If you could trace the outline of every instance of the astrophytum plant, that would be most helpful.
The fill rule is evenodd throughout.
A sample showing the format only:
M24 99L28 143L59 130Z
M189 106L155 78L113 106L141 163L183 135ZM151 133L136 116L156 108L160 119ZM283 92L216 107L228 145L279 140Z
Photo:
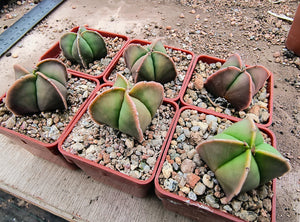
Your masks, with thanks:
M125 49L124 54L124 59L127 67L131 72L133 76L134 82L143 81L155 81L163 84L171 81L175 79L177 75L177 72L173 61L167 54L166 50L161 42L157 40L150 45L142 46L138 44L131 44Z
M71 32L64 34L61 38L59 44L64 56L71 61L81 64L84 68L88 68L89 64L94 61L103 58L107 55L107 50L105 42L102 36L96 31L88 30L84 27L80 27L77 33Z
M214 172L217 179L226 195L227 202L229 202L233 197L241 192L245 192L255 188L277 177L281 176L290 170L290 163L273 147L265 142L262 134L257 127L252 119L247 118L232 125L221 133L215 136L211 139L203 142L197 146L197 150L200 156L206 163L210 169Z
M68 76L65 65L56 59L46 59L39 62L33 72L28 71L19 65L14 65L15 74L17 79L9 89L6 94L6 107L16 115L24 115L36 113L43 111L49 111L57 109L67 109L67 104L66 100L67 94L66 84Z
M157 110L162 103L163 97L163 88L161 84L152 81L148 82L143 81L136 84L130 89L129 83L122 75L118 74L115 82L112 88L104 91L93 100L89 108L89 114L94 121L99 124L106 124L121 131L122 132L134 137L140 142L143 141L143 133L151 122Z
M225 98L229 103L239 111L248 108L251 103L253 96L264 86L265 82L270 76L270 72L264 67L259 65L253 66L245 67L238 54L232 54L226 61L218 71L208 77L204 85L208 92L209 92L216 96Z

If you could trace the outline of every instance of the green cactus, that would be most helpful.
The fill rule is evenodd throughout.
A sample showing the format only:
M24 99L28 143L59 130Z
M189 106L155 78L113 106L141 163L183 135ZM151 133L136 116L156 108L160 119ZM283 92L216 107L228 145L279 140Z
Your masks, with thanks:
M162 104L163 96L163 88L161 84L154 82L140 82L136 84L130 89L129 83L122 75L118 74L116 81L112 88L105 91L98 95L91 103L89 107L89 114L94 121L99 124L106 124L121 131L122 132L134 137L140 142L143 140L143 133L150 123L158 108Z
M245 192L255 188L277 177L281 176L290 170L290 164L275 148L265 142L261 133L252 119L247 118L234 124L219 134L215 136L210 140L205 141L198 145L196 149L201 157L215 174L216 177L224 191L228 202L236 195L237 195L241 192Z
M80 27L77 33L70 32L63 35L60 40L60 47L62 51L64 56L71 61L74 61L82 65L84 68L88 68L89 64L90 63L96 60L103 58L107 55L107 50L105 42L102 36L96 31L88 30L84 27Z
M9 89L6 94L6 105L10 111L11 111L16 115L22 115L31 114L43 111L50 111L56 109L67 109L67 104L66 100L67 92L66 85L68 74L65 65L59 61L55 59L45 59L38 63L35 69L32 73L28 71L19 65L14 65L15 74L17 79L13 85Z
M270 72L264 67L259 65L255 66L245 67L241 60L240 56L237 54L232 54L223 65L220 70L208 77L204 85L207 90L211 93L216 96L225 98L229 103L239 111L248 108L251 102L252 98L263 86L265 82L270 76Z
M134 82L143 81L155 81L163 84L171 81L175 79L177 75L175 65L172 59L168 56L166 51L163 45L160 41L154 41L151 45L143 47L138 44L131 44L125 49L124 54L124 58L126 65L132 73Z

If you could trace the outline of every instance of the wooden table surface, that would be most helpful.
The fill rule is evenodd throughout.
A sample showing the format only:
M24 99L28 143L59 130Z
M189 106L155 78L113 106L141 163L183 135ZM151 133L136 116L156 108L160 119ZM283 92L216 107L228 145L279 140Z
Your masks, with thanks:
M115 189L100 183L92 179L80 170L71 170L64 168L35 156L30 153L11 140L0 134L1 153L0 158L0 188L10 193L28 201L44 209L62 217L68 220L83 221L175 221L187 222L191 220L164 209L160 200L156 197L154 193L145 198L138 198Z

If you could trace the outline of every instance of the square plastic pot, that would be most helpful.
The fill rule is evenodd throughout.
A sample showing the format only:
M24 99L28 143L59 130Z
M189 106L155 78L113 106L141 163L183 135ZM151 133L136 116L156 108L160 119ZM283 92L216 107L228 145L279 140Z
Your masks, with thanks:
M193 74L198 63L201 61L208 64L215 63L219 62L223 64L226 61L223 59L221 59L214 57L206 55L199 55L194 61L193 66L191 70L186 78L187 78L184 85L183 84L182 90L183 92L180 97L181 104L185 106L195 106L191 104L190 104L185 101L184 102L184 97L187 90L188 85L191 80L193 76ZM267 122L258 124L259 126L268 127L270 126L272 122L273 108L273 91L274 85L273 74L274 73L270 72L270 76L266 82L267 86L267 91L269 95L268 100L268 109L269 117L267 121ZM241 120L241 118L234 116L230 116L236 121ZM219 113L215 111L211 110L212 114L218 115ZM204 110L204 107L199 109ZM228 116L230 115L225 115Z
M119 54L122 54L122 52L129 41L129 39L127 36L119 34L109 32L98 30L91 28L86 27L88 31L89 30L94 31L98 33L103 37L108 37L113 38L117 37L123 39L124 41L124 43L121 48L116 54L114 57L101 74L96 76L92 75L82 72L76 71L84 75L90 76L91 77L101 79L103 76L107 71L111 65L117 58ZM49 58L58 58L61 53L61 50L59 45L59 41L53 45L46 53L41 56L40 60L46 59ZM77 33L79 26L73 28L69 31L72 32ZM108 52L109 54L109 50L108 48Z
M96 92L100 85L99 80L95 78L90 78L86 76L71 70L68 70L68 72L71 76L86 79L95 83L95 89L91 93L87 99L80 106L80 107L75 114L63 131L57 140L51 143L46 143L30 137L26 135L4 127L0 126L0 133L10 138L14 141L19 144L31 153L37 156L47 160L61 166L66 167L72 169L78 169L75 165L65 160L65 159L58 150L58 141L63 137L65 133L72 123L72 122L84 107L87 102L96 94ZM5 99L6 93L0 99L1 103Z
M183 197L162 188L159 183L159 175L161 174L164 162L165 162L176 127L179 118L181 113L187 109L196 110L199 114L203 113L209 115L213 115L222 118L227 119L233 122L236 122L236 119L229 116L221 115L216 115L208 110L204 110L193 106L185 106L180 109L175 118L175 122L171 132L167 143L166 148L162 157L161 162L156 175L154 183L155 183L155 192L157 196L162 202L165 208L169 210L185 216L197 221L207 221L222 222L227 221L242 222L246 222L240 218L228 213L212 207L208 205L198 201L194 201L186 197ZM272 189L273 195L271 200L272 202L271 221L274 222L276 221L276 178L272 182ZM276 139L274 133L267 128L258 126L260 131L266 134L271 140L272 146L276 148Z
M144 180L137 179L105 166L80 156L71 153L65 150L63 146L64 141L68 139L68 135L72 132L72 130L81 118L88 110L88 105L85 107L72 123L72 125L67 131L64 135L64 138L59 142L58 149L66 159L70 162L75 164L87 174L96 180L100 182L135 196L139 197L143 197L147 196L151 189L153 189L154 185L153 181L155 176L162 156L166 145L170 130L171 130L174 123L174 118L177 113L179 108L177 104L171 101L164 100L163 104L169 104L173 107L175 112L167 133L165 138L161 147L161 151L156 160L152 175L148 179ZM113 85L110 83L103 83L100 88L109 86L110 87Z
M115 80L109 79L112 76L113 72L123 56L124 50L131 44L138 44L142 45L142 46L151 44L151 42L146 40L132 39L134 40L130 40L126 46L122 51L117 57L111 64L111 65L107 70L103 77L104 82L112 82ZM190 62L184 75L182 83L182 86L186 84L188 74L192 68L195 56L193 52L182 49L177 48L165 45L164 46L167 50L169 49L183 52L184 53L188 56L190 57ZM164 97L167 100L177 102L181 96L183 92L183 90L181 86L180 89L176 91L177 95L174 96L169 98ZM165 92L166 90L166 84L163 84ZM124 61L124 66L126 67L125 63ZM176 68L178 72L178 68L176 67ZM176 65L176 63L175 62L175 67Z

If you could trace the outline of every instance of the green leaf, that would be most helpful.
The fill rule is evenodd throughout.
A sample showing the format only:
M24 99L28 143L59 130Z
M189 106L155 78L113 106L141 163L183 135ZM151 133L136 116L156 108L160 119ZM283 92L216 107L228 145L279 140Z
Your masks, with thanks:
M174 62L166 55L160 52L153 52L151 56L152 56L153 64L155 71L155 78L154 80L163 84L171 81L175 79L177 75L177 74Z
M260 177L260 184L263 184L273 179L274 178L281 176L286 172L290 171L290 166L288 161L274 148L270 145L266 143L263 143L256 147L255 152L255 162L256 160L258 166L261 173Z
M93 52L90 46L87 41L83 38L82 37L78 37L78 54L81 62L84 67L87 68L90 62L91 63L94 59L94 57Z
M113 87L120 87L126 89L128 89L129 85L129 83L126 78L122 75L118 73L117 72L117 76L114 84Z
M68 76L67 71L65 65L57 60L51 59L41 60L37 65L37 71L38 71L43 74L52 79L54 79L58 81L62 84L65 85L67 81Z
M134 102L133 102L128 94L125 94L119 118L119 129L120 131L125 133L134 137L140 142L141 142L143 138L143 134L142 130L140 126L138 115L139 115L136 109Z
M163 86L154 82L139 82L130 90L129 95L132 97L136 98L142 102L147 108L151 114L152 118L154 116L158 108L161 104L163 99Z
M114 128L118 129L119 127L119 118L125 92L125 89L121 88L113 88L107 90L100 94L92 101L90 106L89 107L89 111L90 115L94 121L100 124L106 124L113 127Z
M23 77L22 77L14 82L14 83L9 89L7 92L6 97L6 104L9 109L16 115L23 115L32 113L39 112L39 111L37 103L36 90L35 84L36 80L36 76L32 75L33 74L29 74Z
M148 54L138 59L133 66L131 72L132 70L133 77L135 81L136 82L145 80L148 81L154 81L155 79L155 71L152 58L150 54Z
M127 67L131 70L133 66L139 58L140 58L148 53L148 51L144 48L141 46L137 44L130 44L125 50L123 56Z
M72 33L67 33L62 36L59 43L60 45L60 47L63 53L66 58L72 61L74 61L73 54L73 45L77 43L76 42L77 35L78 34L70 32Z
M259 176L258 169L255 162L251 161L251 150L246 150L245 152L223 165L214 172L220 184L226 195L228 201L232 200L232 197L240 193L244 185L246 189L253 189L259 185ZM245 185L245 181L248 181L248 184ZM249 171L253 171L250 175ZM251 176L248 178L246 177Z
M94 60L103 58L107 55L107 51L106 46L104 40L100 34L94 31L92 31L88 30L81 33L82 38L86 41L92 51L93 57Z
M246 151L246 150L250 148L243 143L243 142L235 140L217 139L211 139L213 140L209 140L202 143L196 148L202 159L205 161L212 171L215 171L223 165L235 158L239 155Z
M54 79L46 78L48 77L43 74L38 72L37 74L36 85L37 102L39 109L39 111L49 111L57 109L66 109L67 107L66 97L67 95L67 90L65 86L59 82Z

